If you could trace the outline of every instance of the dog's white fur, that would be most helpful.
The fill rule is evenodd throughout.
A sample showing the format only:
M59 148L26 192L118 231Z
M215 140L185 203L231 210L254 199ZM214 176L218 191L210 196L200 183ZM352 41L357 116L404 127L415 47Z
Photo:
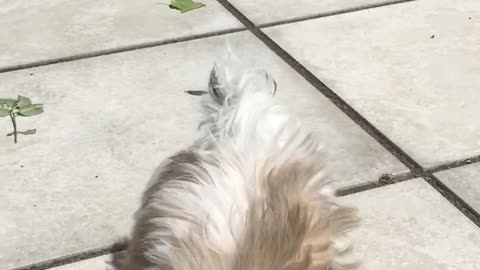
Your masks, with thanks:
M298 119L275 101L276 83L264 72L246 72L236 69L234 56L228 65L215 66L211 73L209 87L210 95L205 96L203 106L203 118L199 127L199 137L191 147L172 156L161 165L150 181L144 195L141 207L136 215L136 224L129 244L127 260L123 268L127 270L153 269L168 270L249 270L355 269L355 264L341 264L342 255L346 252L335 247L334 241L356 223L356 216L353 210L339 206L327 184L322 170L321 147L313 135L303 129Z

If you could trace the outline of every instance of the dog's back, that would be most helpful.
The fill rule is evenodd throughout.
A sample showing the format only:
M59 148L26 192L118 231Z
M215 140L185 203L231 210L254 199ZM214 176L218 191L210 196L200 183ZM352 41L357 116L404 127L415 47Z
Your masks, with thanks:
M209 84L210 94L204 101L204 118L199 127L200 135L191 147L172 156L161 165L146 189L129 245L125 270L155 269L170 270L265 270L341 269L355 268L355 264L343 264L342 259L344 251L335 248L334 241L357 223L355 211L337 205L323 176L320 146L313 135L303 130L296 118L290 115L286 109L276 104L273 96L276 90L276 83L266 74L261 72L246 74L228 69L215 67L212 71Z

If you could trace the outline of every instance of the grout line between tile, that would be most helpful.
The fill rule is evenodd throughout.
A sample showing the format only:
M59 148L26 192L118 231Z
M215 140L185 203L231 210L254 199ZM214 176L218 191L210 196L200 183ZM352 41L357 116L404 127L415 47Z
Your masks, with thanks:
M420 176L436 190L441 194L454 206L480 228L480 214L464 201L456 194L434 176L431 172L427 171L418 163L371 123L319 79L260 29L255 26L252 22L227 0L217 0L220 4L241 22L244 24L247 29L268 47L293 69L298 73L350 118L354 122L372 137L410 170L412 175ZM372 186L369 188L374 188L377 186Z
M345 196L370 190L379 188L385 186L402 182L418 178L419 176L414 174L410 172L402 173L393 175L389 174L385 174L380 176L378 180L359 184L346 187L342 188L336 190L336 196L342 197Z
M114 54L132 51L144 49L183 42L223 35L245 31L245 28L235 28L231 29L188 36L178 38L149 42L138 44L129 45L111 49L108 49L78 54L69 56L37 61L29 63L9 66L4 67L0 67L0 74L10 72L32 68L74 61L83 59L87 59Z
M374 189L388 185L406 181L421 177L424 177L421 175L416 175L410 172L392 175L382 175L378 180L342 188L336 191L337 196L346 196L352 194L370 190L370 189ZM426 175L428 173L434 174L443 171L457 168L461 167L466 166L480 162L480 155L478 156L474 156L460 160L449 162L436 166L430 168L424 169Z
M426 169L426 171L433 174L439 172L456 168L480 162L480 155L476 156L474 156L464 159L446 163Z
M315 19L350 13L354 12L367 10L376 8L404 3L418 1L416 0L398 0L394 1L387 1L379 3L362 5L360 6L327 12L294 18L272 22L259 24L256 26L259 28L263 28L281 25L310 20Z
M389 184L384 183L375 181L376 182L369 182L347 187L348 188L343 188L336 190L335 195L339 197L342 197L371 190L379 188L385 186L397 183L399 183L397 182ZM399 181L399 182L403 182L404 181ZM407 179L410 180L412 179Z
M41 262L33 263L33 264L20 267L11 270L42 270L60 266L70 264L81 261L113 253L125 250L127 246L127 242L126 240L107 246L89 250L76 253L56 258Z
M477 211L446 185L434 175L429 173L422 178L428 182L431 186L459 210L476 225L480 228L480 213Z

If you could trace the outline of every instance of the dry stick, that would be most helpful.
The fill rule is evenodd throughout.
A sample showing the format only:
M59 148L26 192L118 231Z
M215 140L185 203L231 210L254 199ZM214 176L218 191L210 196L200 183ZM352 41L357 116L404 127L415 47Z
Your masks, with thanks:
M203 95L208 93L208 91L202 90L185 90L187 91L183 91L186 93L192 95L198 96Z
M14 138L14 143L17 144L17 127L16 123L15 114L12 109L11 111L10 109L10 118L11 118L14 130L13 132Z

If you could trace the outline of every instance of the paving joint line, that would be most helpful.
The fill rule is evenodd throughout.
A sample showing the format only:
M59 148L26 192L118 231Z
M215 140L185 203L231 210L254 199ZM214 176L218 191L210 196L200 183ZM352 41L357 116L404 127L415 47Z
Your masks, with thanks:
M20 267L11 270L43 270L64 265L66 265L85 260L125 250L127 246L127 242L125 239L114 244L102 247L76 253L43 261Z
M446 199L465 215L469 219L476 225L480 228L480 213L477 211L465 201L445 184L434 175L432 173L428 173L428 174L422 178L428 183L435 189Z
M418 178L419 176L414 174L411 172L404 173L400 173L395 175L385 174L380 177L377 181L372 181L342 188L336 190L335 195L341 197L363 192L379 188L386 186L395 184L411 180Z
M282 25L299 22L311 20L339 15L350 13L367 10L388 6L417 1L418 0L398 0L394 1L386 1L378 3L372 4L367 4L354 7L316 14L299 17L271 22L258 24L257 27L259 28L263 28Z
M480 214L476 211L455 193L445 185L430 172L426 170L418 163L364 117L319 79L285 50L268 36L233 5L227 0L217 0L220 4L241 22L244 24L246 28L269 48L286 63L335 105L355 123L365 131L410 170L412 174L421 177L454 206L480 228Z
M480 162L480 155L476 155L478 156L474 156L459 160L451 162L449 162L439 165L428 168L425 170L433 174L439 172L456 168L466 166Z
M405 173L391 174L381 175L377 181L372 181L368 182L341 188L336 191L337 196L345 196L382 187L385 186L418 178L427 177L429 176L425 174L423 175L417 175L410 172ZM443 164L424 169L424 172L434 174L439 172L466 166L480 162L480 155L466 158L459 160L447 162Z
M0 74L10 72L45 66L53 65L61 63L70 62L84 59L88 59L115 54L156 47L166 45L201 39L246 31L246 28L233 28L231 29L223 30L175 38L130 45L107 49L90 52L76 54L74 55L50 59L36 61L28 63L8 66L4 67L0 67Z

